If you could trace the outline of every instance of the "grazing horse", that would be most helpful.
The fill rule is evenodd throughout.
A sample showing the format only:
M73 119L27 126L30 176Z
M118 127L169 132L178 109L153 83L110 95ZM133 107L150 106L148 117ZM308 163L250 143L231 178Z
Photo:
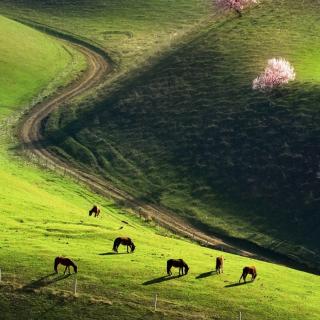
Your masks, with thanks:
M219 256L221 257L217 257L216 260L216 273L218 274L223 273L224 260L223 256Z
M187 274L189 269L188 265L187 265L183 259L169 259L167 262L167 273L168 275L172 275L171 268L174 267L179 268L179 276L182 275Z
M64 271L64 275L66 272L68 268L68 270L70 275L70 266L72 266L74 270L75 273L77 273L77 269L78 269L76 264L68 258L62 257L56 257L54 263L54 270L57 274L58 272L58 265L60 264L66 267Z
M131 253L134 252L135 248L136 248L132 240L128 237L119 237L114 240L113 250L114 252L118 252L118 248L120 244L128 246L127 247L127 253L129 253L128 249L130 246L131 251L130 251Z
M244 282L246 282L246 278L248 274L251 274L252 277L251 280L252 281L256 278L257 274L255 266L252 266L250 267L247 266L243 268L243 271L241 276L239 280L239 284L241 280L243 277Z
M93 207L89 212L89 216L91 216L94 212L94 217L98 217L100 213L100 208L98 206L94 205Z

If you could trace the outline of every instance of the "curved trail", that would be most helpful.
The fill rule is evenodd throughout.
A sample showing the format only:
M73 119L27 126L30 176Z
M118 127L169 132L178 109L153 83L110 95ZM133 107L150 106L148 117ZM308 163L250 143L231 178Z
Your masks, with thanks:
M228 243L224 240L213 235L208 235L192 226L181 218L177 217L168 210L136 200L128 194L116 188L110 183L92 174L73 167L53 153L48 151L41 143L42 139L41 128L42 122L51 112L70 100L75 97L85 93L99 84L111 69L106 58L101 55L98 50L94 51L91 45L85 46L69 39L66 41L86 56L88 67L81 77L55 94L33 108L22 120L19 131L19 137L22 145L27 146L31 153L37 156L56 169L65 173L84 183L94 191L104 196L123 201L138 215L150 217L160 225L182 236L187 237L203 245L228 252L259 259L290 265L292 261L285 260L283 257L273 255L267 250L257 248L246 250L242 248L234 243ZM303 267L300 265L295 265L299 269Z

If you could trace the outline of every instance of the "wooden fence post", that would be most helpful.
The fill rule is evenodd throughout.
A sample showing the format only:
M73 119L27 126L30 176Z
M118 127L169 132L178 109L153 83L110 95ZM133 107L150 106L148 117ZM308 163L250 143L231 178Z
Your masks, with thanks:
M76 297L77 294L77 276L75 275L73 286L73 292Z
M157 299L158 295L156 294L155 293L154 302L154 310L156 313L157 305Z

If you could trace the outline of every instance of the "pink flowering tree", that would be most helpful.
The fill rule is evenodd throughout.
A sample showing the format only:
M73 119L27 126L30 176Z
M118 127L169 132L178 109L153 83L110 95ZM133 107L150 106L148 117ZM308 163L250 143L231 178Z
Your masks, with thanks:
M241 12L246 8L250 6L258 3L258 0L215 0L217 7L223 10L235 10L241 17Z
M295 73L294 69L289 62L282 58L278 59L274 58L268 60L267 66L262 74L253 80L252 87L255 90L259 90L266 91L278 86L285 84L295 79Z

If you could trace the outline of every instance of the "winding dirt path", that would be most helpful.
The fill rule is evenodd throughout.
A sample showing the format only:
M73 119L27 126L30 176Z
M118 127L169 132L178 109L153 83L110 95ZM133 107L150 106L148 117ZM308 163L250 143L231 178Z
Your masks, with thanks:
M168 210L136 200L128 194L116 188L106 181L92 174L72 166L53 153L49 152L41 143L42 139L41 128L42 121L54 110L77 96L87 93L91 89L97 86L106 76L112 69L105 57L99 53L99 50L93 50L91 44L87 46L69 38L67 42L82 53L86 57L88 65L87 69L80 78L37 105L22 119L19 130L19 137L22 144L27 147L29 151L53 168L70 176L90 187L94 191L104 196L115 199L117 201L121 201L135 213L140 216L151 217L156 223L169 230L180 235L191 239L203 245L239 255L280 263L288 265L292 265L291 261L289 262L282 257L278 257L266 250L259 248L250 249L245 245L237 245L236 240L229 242L222 239L211 234L207 234L194 227ZM294 267L302 268L300 265Z

